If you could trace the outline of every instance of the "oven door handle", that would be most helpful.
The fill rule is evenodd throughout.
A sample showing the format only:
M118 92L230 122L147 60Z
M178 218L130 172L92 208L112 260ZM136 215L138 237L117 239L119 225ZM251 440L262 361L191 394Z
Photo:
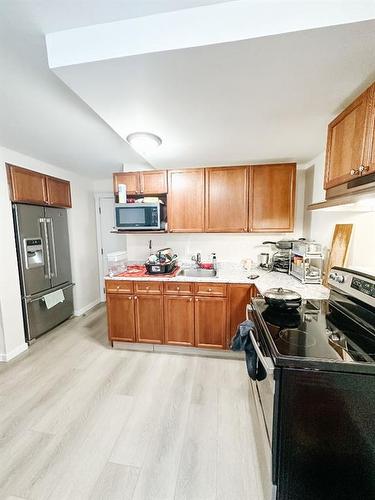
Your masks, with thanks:
M274 366L271 359L266 357L263 355L252 331L250 330L249 335L250 333L250 338L257 355L265 370L267 374L273 374L274 370Z

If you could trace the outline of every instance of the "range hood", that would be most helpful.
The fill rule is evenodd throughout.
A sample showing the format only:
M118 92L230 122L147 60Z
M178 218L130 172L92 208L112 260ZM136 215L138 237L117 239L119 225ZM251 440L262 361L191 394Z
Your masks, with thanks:
M375 173L374 173L355 179L343 185L328 189L326 192L326 200L321 202L308 205L307 209L313 211L317 210L334 211L353 211L368 212L375 211Z

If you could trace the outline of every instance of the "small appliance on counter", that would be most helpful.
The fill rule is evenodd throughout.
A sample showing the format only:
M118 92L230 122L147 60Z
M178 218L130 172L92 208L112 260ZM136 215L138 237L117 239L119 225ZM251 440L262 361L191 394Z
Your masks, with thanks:
M263 269L270 269L271 267L271 265L270 254L266 252L262 252L259 256L259 267Z
M311 284L322 284L323 266L324 256L322 252L322 246L314 241L298 241L292 243L289 274L299 279L302 283Z
M165 248L158 250L155 254L151 254L145 262L145 266L149 274L165 274L172 273L176 266L178 257L171 248Z

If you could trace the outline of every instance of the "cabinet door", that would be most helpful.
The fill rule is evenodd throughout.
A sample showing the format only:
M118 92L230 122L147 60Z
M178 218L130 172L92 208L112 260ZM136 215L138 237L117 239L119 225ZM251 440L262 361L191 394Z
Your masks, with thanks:
M351 180L360 174L358 170L361 165L367 164L366 151L366 140L368 136L369 130L368 130L371 111L369 107L372 89L370 88L362 94L353 102L337 117L328 125L328 131L326 152L325 189L327 189L342 184Z
M110 340L125 341L135 342L135 325L134 302L134 298L132 295L128 295L117 293L115 294L107 293L106 300L108 323L108 336Z
M186 169L182 170L170 171L168 184L169 188L168 197L168 227L171 232L204 232L204 169Z
M368 89L369 97L369 113L367 125L366 144L365 150L365 154L367 159L364 164L365 169L362 173L362 175L366 175L375 172L375 83Z
M47 192L48 200L48 204L52 206L63 207L71 208L71 199L70 182L61 179L50 177L46 177Z
M292 232L294 228L295 194L296 170L296 163L290 164L276 164L251 166L250 170L249 211L249 228L251 232Z
M47 197L46 180L44 175L27 169L7 164L7 171L10 190L11 200L15 202L22 202L34 204L47 204Z
M209 297L195 297L195 343L196 347L225 348L225 344L227 335L227 301L225 298Z
M194 301L192 297L184 296L164 296L164 306L165 344L194 346Z
M236 333L237 327L240 323L246 320L246 308L249 303L254 292L253 291L254 286L252 285L232 284L228 286L229 290L228 312L229 320L229 330L227 338L226 346L228 346L231 339Z
M210 168L206 169L206 177L205 232L246 232L248 228L248 167L226 167Z
M164 327L163 320L163 296L159 295L136 295L135 298L136 324L136 336L137 342L151 343L158 344L162 344L164 339L163 332Z
M127 188L127 194L139 194L140 192L139 172L126 172L113 173L113 184L114 194L117 195L118 193L118 184L125 184Z
M167 171L151 171L147 172L140 172L140 188L141 194L149 195L156 194L164 194L168 192L167 185Z

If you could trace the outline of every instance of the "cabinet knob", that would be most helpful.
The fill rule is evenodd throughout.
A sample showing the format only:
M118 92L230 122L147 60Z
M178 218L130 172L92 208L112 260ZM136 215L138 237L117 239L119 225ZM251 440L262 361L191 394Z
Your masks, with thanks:
M134 299L137 300L139 298L136 296L134 296Z
M180 291L180 287L176 287L176 290L179 291Z
M194 300L197 302L200 300L197 298Z
M358 175L359 175L360 171L359 169L351 169L350 174L351 176Z
M130 300L132 300L132 297L130 296L127 298Z
M212 288L208 288L208 291L211 292L212 290Z
M116 289L119 290L120 288L120 286L117 286Z
M369 167L368 166L360 165L359 169L358 169L361 174L364 172L368 171L369 169Z
M190 298L188 300L189 302L193 302L191 301L194 299Z
M148 286L146 286L146 290L149 290L151 288Z

